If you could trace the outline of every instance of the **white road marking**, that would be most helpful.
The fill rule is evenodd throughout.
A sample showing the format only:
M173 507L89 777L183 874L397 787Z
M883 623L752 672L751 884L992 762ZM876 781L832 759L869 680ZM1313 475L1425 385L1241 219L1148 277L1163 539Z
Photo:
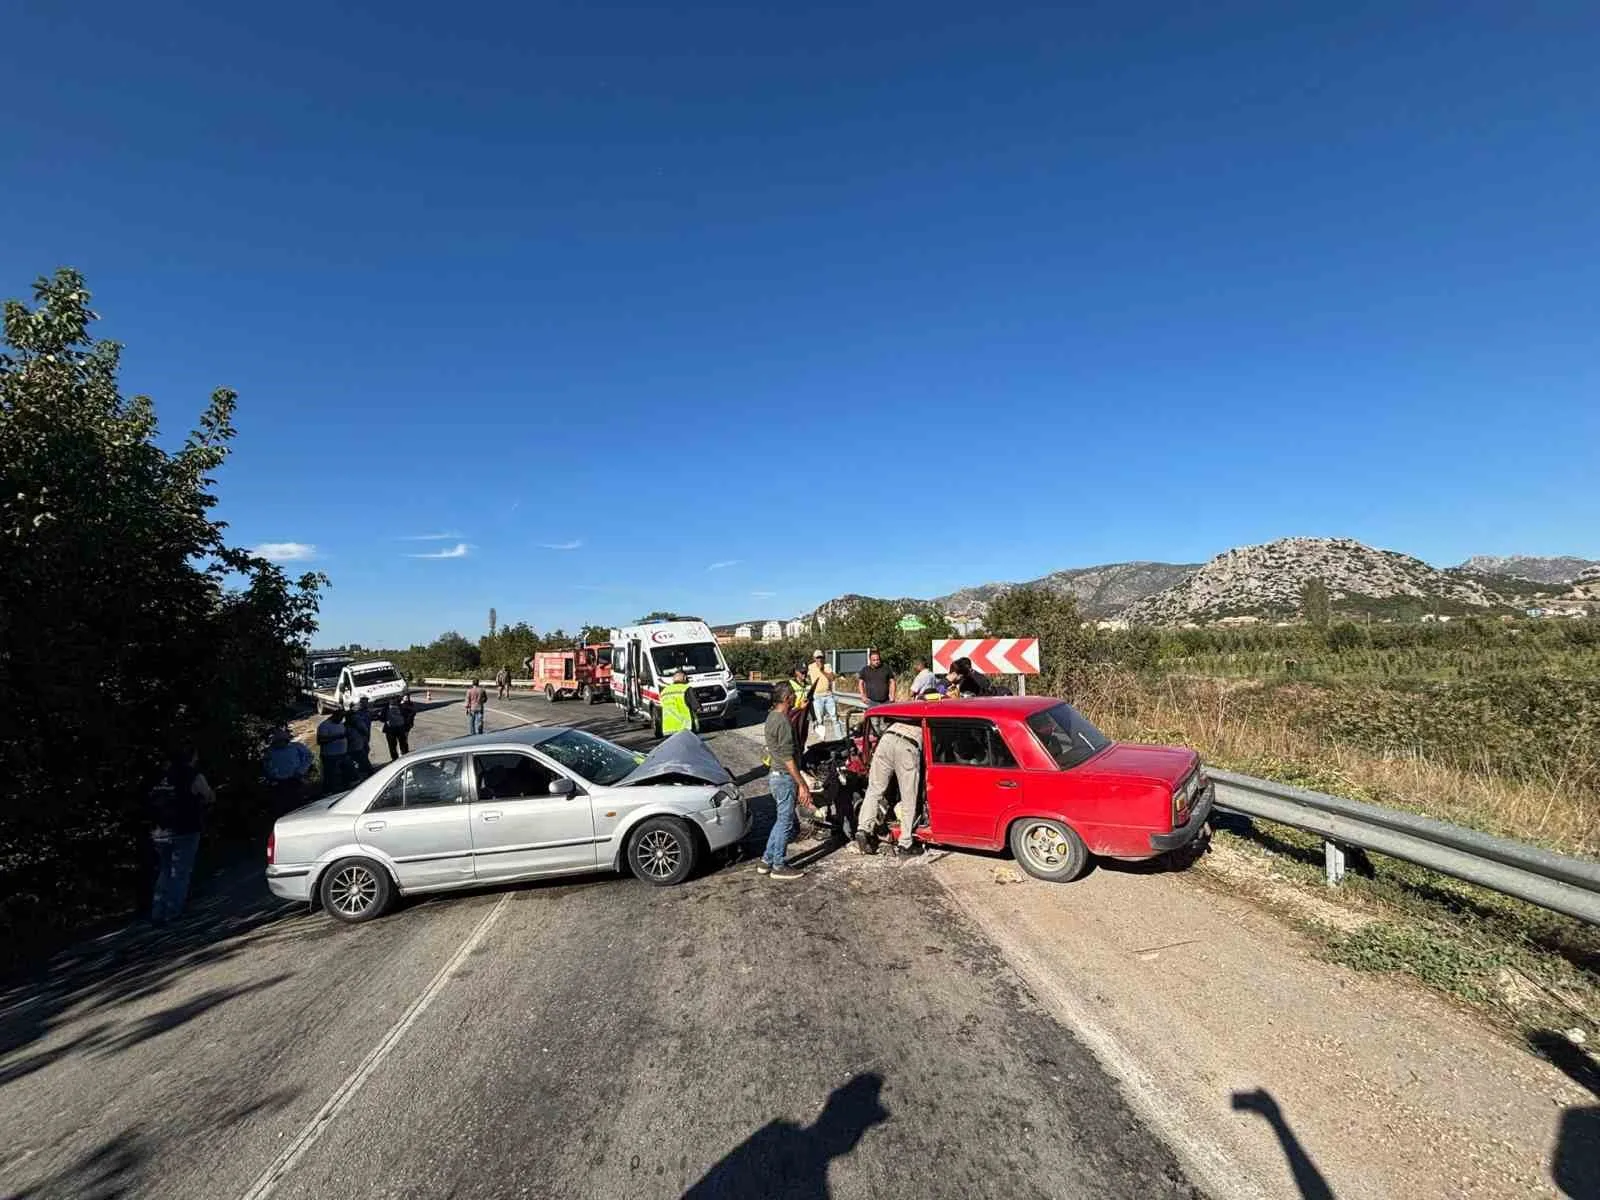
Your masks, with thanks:
M475 949L507 906L514 893L505 893L412 1004L354 1071L340 1085L326 1102L244 1195L244 1200L264 1200L320 1138L334 1119L352 1100L367 1080L442 991L455 971Z
M517 714L507 712L490 707L486 707L486 711L515 722L514 727L526 725L540 725L538 721L532 718L523 717Z

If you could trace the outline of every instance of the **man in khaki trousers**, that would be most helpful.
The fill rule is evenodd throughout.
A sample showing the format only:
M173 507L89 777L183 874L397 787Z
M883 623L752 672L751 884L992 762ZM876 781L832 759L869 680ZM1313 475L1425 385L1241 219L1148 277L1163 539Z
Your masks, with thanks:
M914 838L922 763L922 729L920 723L894 722L885 729L876 746L869 770L867 791L862 806L853 847L861 853L876 854L875 831L881 817L890 781L896 781L899 791L896 813L900 826L899 843L891 848L897 855L910 857L923 853L923 845Z

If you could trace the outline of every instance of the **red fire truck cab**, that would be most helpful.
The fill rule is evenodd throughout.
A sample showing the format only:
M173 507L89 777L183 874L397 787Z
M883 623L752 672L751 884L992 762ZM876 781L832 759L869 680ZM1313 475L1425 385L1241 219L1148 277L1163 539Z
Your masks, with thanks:
M533 657L532 673L534 688L542 687L548 701L577 697L591 704L611 700L611 645L584 645L564 650L536 652Z

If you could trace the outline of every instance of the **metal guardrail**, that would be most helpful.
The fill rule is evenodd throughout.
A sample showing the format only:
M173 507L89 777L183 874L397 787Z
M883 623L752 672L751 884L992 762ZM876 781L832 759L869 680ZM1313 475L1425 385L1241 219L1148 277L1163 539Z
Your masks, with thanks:
M1388 855L1589 923L1600 924L1600 862L1576 858L1396 809L1334 796L1207 766L1207 773L1216 785L1216 808L1315 833L1324 839L1325 864L1329 886L1338 885L1345 873L1345 849L1353 847ZM857 696L839 695L841 706L860 706Z
M1407 861L1587 922L1600 924L1600 863L1564 855L1414 814L1208 767L1207 772L1217 785L1216 802L1220 808L1319 834L1325 839L1325 862L1330 885L1337 884L1344 874L1344 847L1355 846Z

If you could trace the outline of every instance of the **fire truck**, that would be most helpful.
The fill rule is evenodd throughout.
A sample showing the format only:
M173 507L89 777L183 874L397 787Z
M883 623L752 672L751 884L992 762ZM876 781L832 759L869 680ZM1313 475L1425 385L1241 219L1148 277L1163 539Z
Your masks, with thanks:
M607 644L581 646L563 650L539 651L533 655L531 670L533 687L542 688L548 701L578 697L591 705L611 700L612 647Z

